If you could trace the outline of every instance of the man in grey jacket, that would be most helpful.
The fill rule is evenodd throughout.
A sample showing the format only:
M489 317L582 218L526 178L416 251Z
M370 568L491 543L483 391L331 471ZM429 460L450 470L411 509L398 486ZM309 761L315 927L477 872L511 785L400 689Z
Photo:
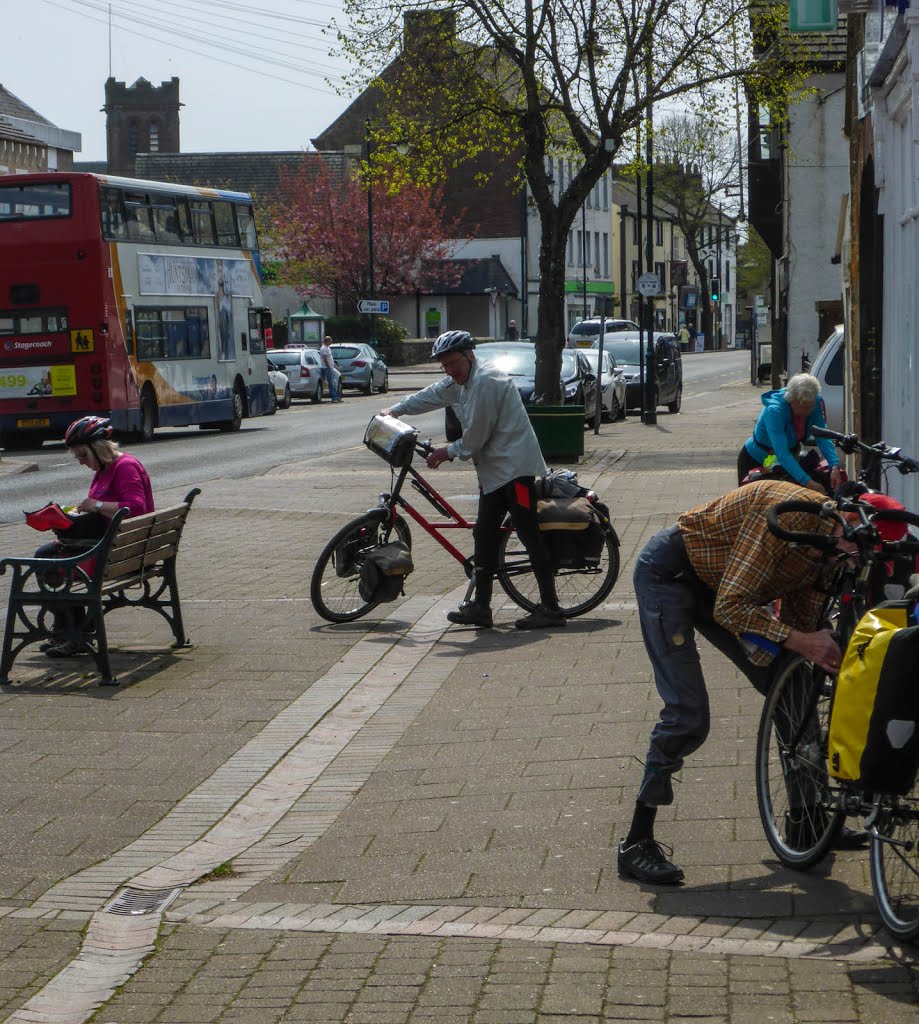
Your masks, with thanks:
M500 527L507 513L528 553L540 591L540 604L533 612L515 622L519 629L565 626L566 619L558 604L551 560L537 525L534 478L546 472L546 464L517 388L506 374L487 364L478 363L474 354L474 341L467 331L449 331L439 336L433 345L432 358L439 359L446 377L382 411L395 416L418 414L452 406L462 426L462 436L449 444L434 449L426 460L429 467L436 470L444 461L473 459L480 485L478 515L474 530L475 598L447 616L452 623L488 628L493 625L491 601L499 551Z

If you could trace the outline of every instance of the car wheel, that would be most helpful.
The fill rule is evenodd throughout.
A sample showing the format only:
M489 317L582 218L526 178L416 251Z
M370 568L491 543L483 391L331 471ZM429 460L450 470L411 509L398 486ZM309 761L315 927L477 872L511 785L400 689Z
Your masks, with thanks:
M380 389L381 393L388 393L389 389L389 375L388 370L385 371L382 385Z
M679 385L674 400L667 405L668 412L672 414L680 413L682 396L682 385Z
M318 383L315 391L310 398L311 404L318 404L322 402L323 396L323 391L324 383L321 378Z
M280 407L284 409L289 409L292 403L292 397L291 392L288 385L285 389L284 395L282 400L280 403Z
M277 412L279 405L276 393L273 386L269 382L268 399L268 403L265 415L272 416Z
M369 396L373 395L375 391L372 372L371 372L368 378L367 383L363 389L363 394Z
M618 402L618 398L614 392L611 399L611 406L608 415L608 422L613 422L621 419L622 411Z

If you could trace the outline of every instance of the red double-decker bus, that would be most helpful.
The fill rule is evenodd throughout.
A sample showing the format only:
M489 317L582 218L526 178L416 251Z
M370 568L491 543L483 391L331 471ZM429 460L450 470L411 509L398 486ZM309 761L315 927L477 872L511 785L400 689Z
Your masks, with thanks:
M118 432L149 440L157 426L202 426L236 431L245 417L262 415L269 407L265 338L272 319L262 303L259 256L251 197L243 193L82 173L50 173L0 177L0 447L19 449L61 436L68 423L85 414L107 415Z

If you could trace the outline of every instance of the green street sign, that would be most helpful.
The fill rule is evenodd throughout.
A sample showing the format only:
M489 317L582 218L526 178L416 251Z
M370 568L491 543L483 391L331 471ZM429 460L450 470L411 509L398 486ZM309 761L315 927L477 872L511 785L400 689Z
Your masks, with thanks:
M835 31L838 26L838 0L789 0L789 30L795 33Z

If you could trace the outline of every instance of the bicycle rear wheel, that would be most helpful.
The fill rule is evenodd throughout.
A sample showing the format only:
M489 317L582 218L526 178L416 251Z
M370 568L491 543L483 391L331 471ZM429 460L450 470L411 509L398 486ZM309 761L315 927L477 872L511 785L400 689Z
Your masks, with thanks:
M794 658L777 674L763 708L757 738L756 763L756 786L759 811L767 840L782 863L789 867L804 870L819 862L830 849L843 824L844 814L832 807L829 798L829 780L827 772L827 735L832 688L828 677L802 658Z
M613 588L620 570L619 539L611 524L604 529L604 543L597 566L588 568L558 568L554 577L560 607L567 617L573 617L586 613L599 605ZM539 603L539 588L530 566L529 556L514 530L503 533L500 545L497 578L500 585L512 600L526 611L533 611Z
M919 788L914 787L909 796L898 798L880 811L871 832L870 866L872 887L877 908L884 923L891 933L902 939L911 940L919 936Z
M368 512L349 523L337 532L322 551L313 570L310 587L310 597L315 610L324 618L332 622L344 622L356 620L370 611L380 602L364 600L359 591L360 571L364 552L371 548L398 539L411 548L411 538L408 526L402 517L397 516L394 524L390 527L388 511L382 509L377 512Z

